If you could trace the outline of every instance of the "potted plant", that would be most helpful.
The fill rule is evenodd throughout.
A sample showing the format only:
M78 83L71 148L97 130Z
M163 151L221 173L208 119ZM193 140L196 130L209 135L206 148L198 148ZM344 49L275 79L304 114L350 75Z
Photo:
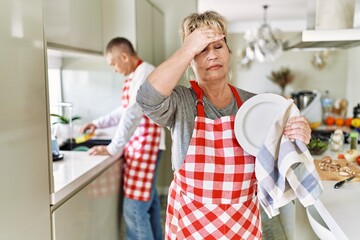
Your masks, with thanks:
M57 118L56 122L51 123L53 124L70 124L70 118L68 118L64 116L56 114L50 114L50 116L55 117ZM73 122L73 121L81 119L81 117L77 116L75 116L71 118L71 122Z
M292 82L293 82L294 78L294 76L290 69L286 67L282 67L278 70L275 70L271 72L270 76L268 76L268 80L269 79L276 84L280 86L281 90L281 95L284 96L286 86Z
M70 118L62 115L56 114L50 114L50 116L55 118L55 119L52 123L52 125L57 125L54 130L55 133L52 133L58 137L63 139L64 140L73 138L72 126L71 122L72 123L77 120L81 119L81 117L79 116L75 116Z

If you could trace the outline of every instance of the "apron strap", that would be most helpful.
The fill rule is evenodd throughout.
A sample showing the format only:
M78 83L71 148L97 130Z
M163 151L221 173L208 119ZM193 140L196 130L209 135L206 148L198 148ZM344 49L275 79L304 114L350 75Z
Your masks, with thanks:
M204 106L203 99L202 101L203 93L201 89L198 85L196 81L192 80L191 79L190 83L195 92L197 96L197 99L195 104L197 108L198 116L201 117L205 117Z
M138 67L143 63L142 59L139 59L137 62L135 69L124 82L122 89L121 99L122 105L125 109L128 105L129 98L128 94L129 82L133 80L132 79L133 74ZM127 88L125 91L125 87Z
M197 108L198 116L201 117L205 117L204 106L203 99L202 101L203 93L201 89L198 85L196 81L192 80L191 79L190 83L195 92L197 96L197 100L195 104ZM239 109L241 107L242 103L241 99L236 88L229 84L228 84L236 100Z
M237 90L236 89L236 88L229 84L228 84L237 102L238 108L240 108L242 104L242 102Z

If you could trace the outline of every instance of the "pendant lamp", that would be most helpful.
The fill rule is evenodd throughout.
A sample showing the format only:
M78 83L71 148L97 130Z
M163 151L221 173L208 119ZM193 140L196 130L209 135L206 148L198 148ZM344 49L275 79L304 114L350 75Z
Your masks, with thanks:
M247 42L247 47L246 47L244 60L252 61L265 62L273 61L278 58L281 54L283 50L283 45L281 37L282 34L280 30L276 29L273 30L267 22L267 14L268 4L263 6L264 11L263 22L259 28L246 31L244 37Z

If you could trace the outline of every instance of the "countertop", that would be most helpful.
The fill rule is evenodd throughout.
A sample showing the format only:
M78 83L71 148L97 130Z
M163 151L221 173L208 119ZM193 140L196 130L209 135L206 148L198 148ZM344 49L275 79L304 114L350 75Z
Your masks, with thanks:
M360 229L359 231L360 221L360 182L348 182L338 189L334 189L334 185L337 181L322 181L324 189L319 201L314 205L336 238L344 240L348 239L351 240L359 239ZM322 156L328 155L331 156L335 159L338 154L337 152L326 151ZM353 164L360 170L360 166L355 163ZM348 149L348 145L344 145L344 149Z
M360 222L359 218L360 210L360 182L351 182L344 184L340 189L334 189L335 181L322 181L324 189L319 201L314 205L318 211L321 216L337 239L347 240L346 239L352 240L359 239L359 226Z
M56 208L80 190L87 184L98 176L114 163L120 159L118 156L96 156L90 155L86 152L76 151L60 151L60 153L64 154L64 159L53 162L53 192L51 195L51 204L54 210ZM112 139L113 135L116 130L115 126L110 128L102 129L97 129L95 132L95 136L91 139ZM81 126L74 126L74 132L78 133Z
M54 193L51 194L51 205L55 207L61 204L73 195L88 183L102 173L106 169L114 163L120 159L118 157L108 156L94 156L90 155L86 152L74 151L61 151L62 154L64 154L64 158L65 159L53 162Z

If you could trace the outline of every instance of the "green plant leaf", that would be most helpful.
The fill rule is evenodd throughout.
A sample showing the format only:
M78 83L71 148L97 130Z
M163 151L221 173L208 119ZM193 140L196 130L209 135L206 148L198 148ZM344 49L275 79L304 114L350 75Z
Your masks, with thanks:
M68 124L70 123L70 119L60 115L56 114L50 114L50 116L58 118L56 122L52 123L55 124ZM71 121L73 121L81 119L81 117L79 116L75 116L71 118Z

